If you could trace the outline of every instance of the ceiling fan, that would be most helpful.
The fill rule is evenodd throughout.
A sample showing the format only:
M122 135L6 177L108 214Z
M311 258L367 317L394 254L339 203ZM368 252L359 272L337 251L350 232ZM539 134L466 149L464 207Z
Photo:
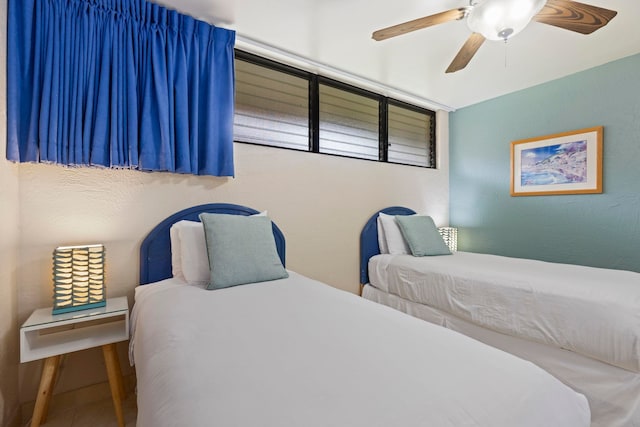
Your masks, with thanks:
M377 41L383 40L420 29L452 21L465 19L472 33L448 67L446 73L456 72L466 67L485 40L507 40L524 29L531 20L584 34L589 34L604 26L617 15L615 11L570 0L470 0L469 6L453 9L413 20L373 32L372 38Z

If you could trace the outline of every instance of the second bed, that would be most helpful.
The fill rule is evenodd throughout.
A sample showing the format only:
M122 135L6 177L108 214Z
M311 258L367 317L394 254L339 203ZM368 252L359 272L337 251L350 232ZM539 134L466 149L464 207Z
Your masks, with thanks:
M536 363L575 389L585 394L589 400L592 412L592 427L640 426L640 274L627 271L611 270L475 253L456 252L451 255L414 257L410 254L380 254L380 247L385 245L379 241L379 214L396 215L413 215L414 211L401 207L390 207L374 214L365 225L361 237L361 280L364 298L384 304L425 320L460 332Z

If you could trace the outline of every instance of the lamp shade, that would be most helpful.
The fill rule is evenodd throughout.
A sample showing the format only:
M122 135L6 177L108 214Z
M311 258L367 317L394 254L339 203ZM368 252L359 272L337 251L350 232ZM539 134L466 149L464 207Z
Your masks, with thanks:
M542 8L546 4L546 0L484 0L479 2L474 7L467 20L468 27L474 32L482 34L486 39L493 40L506 40L523 30L531 20Z
M54 304L53 309L53 314L57 314L105 306L106 302L106 296L104 279L105 255L105 249L103 245L97 243L96 245L59 247L54 250L53 257Z
M457 252L457 228L453 227L439 227L438 230L451 252Z

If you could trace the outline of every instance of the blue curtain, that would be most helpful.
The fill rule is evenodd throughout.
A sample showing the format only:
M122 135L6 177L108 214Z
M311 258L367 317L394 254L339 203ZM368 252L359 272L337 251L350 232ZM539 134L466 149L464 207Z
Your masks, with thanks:
M235 32L216 27L143 0L9 0L7 71L7 159L18 162L43 162L67 165L86 165L233 177L234 54Z

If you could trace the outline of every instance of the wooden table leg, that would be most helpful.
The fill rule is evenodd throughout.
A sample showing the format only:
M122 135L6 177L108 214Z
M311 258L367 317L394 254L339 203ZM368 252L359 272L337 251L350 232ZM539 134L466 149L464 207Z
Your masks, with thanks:
M64 354L58 356L58 360L55 364L53 376L51 384L51 391L48 395L48 397L45 401L44 409L43 409L41 418L40 423L43 424L47 422L49 408L53 393L53 390L57 382L60 371L60 367L65 356Z
M61 356L57 355L45 359L42 371L41 378L32 418L31 427L38 427L41 423L46 421L49 405L58 368Z
M124 395L124 389L122 381L122 376L118 357L115 344L108 344L102 346L112 397L117 420L119 427L124 427L124 419L122 406L122 402Z

